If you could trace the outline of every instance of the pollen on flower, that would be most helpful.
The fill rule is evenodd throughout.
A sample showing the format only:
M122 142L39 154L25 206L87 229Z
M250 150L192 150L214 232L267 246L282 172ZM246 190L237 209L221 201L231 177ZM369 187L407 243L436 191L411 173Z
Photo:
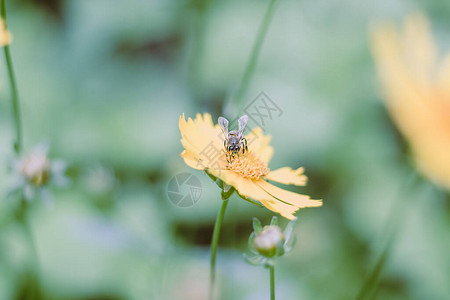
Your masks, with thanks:
M263 162L251 152L249 152L244 155L240 155L236 156L227 163L227 169L231 170L237 173L246 178L254 179L258 179L262 176L266 175L271 171L264 162Z

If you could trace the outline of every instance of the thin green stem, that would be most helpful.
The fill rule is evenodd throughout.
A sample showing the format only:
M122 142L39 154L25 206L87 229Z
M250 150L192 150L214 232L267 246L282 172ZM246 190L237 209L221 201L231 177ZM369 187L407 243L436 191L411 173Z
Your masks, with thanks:
M23 228L25 234L29 244L29 248L31 252L31 265L30 272L28 275L29 284L31 296L30 298L36 300L41 299L41 294L39 282L39 258L37 249L29 222L28 221L28 202L23 197L21 200L21 205L18 217L18 219Z
M16 133L16 139L14 142L14 150L18 155L22 150L22 134L21 117L19 99L17 86L14 73L10 51L8 44L3 47L7 66L11 89L11 94L12 106L14 122ZM6 13L5 0L1 0L0 14L5 23L5 31L7 27L6 22Z
M215 266L216 264L216 256L218 245L220 235L221 225L222 227L223 220L227 205L229 200L223 200L221 208L217 216L214 227L212 239L211 244L211 250L210 273L210 291L209 295L210 295L209 299L213 299L216 270Z
M239 86L236 95L234 99L237 106L242 102L242 98L244 97L255 69L262 47L264 41L276 7L279 0L271 0L258 30L257 36L252 48L251 54Z
M269 265L270 275L270 298L271 300L275 300L275 285L274 265Z
M31 229L28 223L28 203L22 196L20 209L18 217L19 221L23 228L29 243L29 247L32 256L31 261L32 261L30 270L29 279L31 294L31 299L41 299L41 293L39 285L39 259L36 246ZM17 85L15 77L9 45L5 45L3 48L8 71L11 91L12 111L16 134L15 140L13 144L14 151L18 154L22 153L23 143L21 117L20 105ZM4 30L7 30L6 13L6 9L5 0L1 0L0 5L0 15L4 23Z
M189 60L189 66L188 70L190 85L194 91L196 98L199 94L199 90L201 90L200 73L201 65L204 53L205 43L205 32L207 27L208 13L212 0L192 0L192 12L194 15L193 21L194 23L194 29L192 47L191 57Z
M391 210L387 220L386 227L384 231L387 237L384 248L371 271L364 281L362 286L356 297L356 300L361 300L365 299L371 294L375 293L383 270L388 260L390 251L394 244L395 238L401 227L401 225L406 217L407 208L410 208L414 197L410 198L408 197L419 178L413 170L412 173L408 178L405 184L400 190L399 195ZM408 200L408 206L404 202Z
M391 243L389 243L380 256L372 270L369 275L366 279L356 299L359 300L365 299L368 295L374 292L379 281L379 279L386 263L391 246Z

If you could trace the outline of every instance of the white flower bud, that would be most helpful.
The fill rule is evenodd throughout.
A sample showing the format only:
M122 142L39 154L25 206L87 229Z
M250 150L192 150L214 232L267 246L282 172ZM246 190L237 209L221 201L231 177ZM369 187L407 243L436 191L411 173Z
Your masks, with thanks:
M22 170L23 175L34 185L38 186L46 184L50 176L50 162L47 156L42 153L37 154L31 154L25 158Z
M253 244L256 250L262 255L268 257L272 257L277 254L277 249L283 246L284 241L284 237L283 233L279 227L274 225L264 226L263 230L258 233L253 240Z

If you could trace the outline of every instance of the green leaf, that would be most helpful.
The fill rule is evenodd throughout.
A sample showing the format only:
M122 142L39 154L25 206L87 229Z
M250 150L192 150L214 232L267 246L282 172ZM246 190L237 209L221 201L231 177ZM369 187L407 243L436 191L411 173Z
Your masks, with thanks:
M273 216L271 220L271 221L270 225L277 226L278 226L278 220L277 216Z
M266 259L265 264L265 268L268 268L272 266L275 266L275 258L277 257L272 257L274 258L270 258Z
M253 242L256 234L254 233L256 232L252 232L249 237L248 242L248 247L251 252L255 254L259 254L258 253L255 247L254 246Z
M297 220L297 218L288 223L284 231L284 235L286 243L294 236L293 232L294 230L295 224Z
M262 225L259 219L255 217L253 217L253 229L255 234L256 234L262 231Z
M294 247L296 243L296 239L295 235L292 235L290 239L286 241L285 240L284 247L284 253L286 254L290 252L291 252Z
M216 177L208 172L208 171L205 170L205 172L215 183L217 179L217 177Z
M249 255L244 253L243 256L246 261L250 264L254 265L258 265L265 264L267 260L266 258L260 255L250 256Z
M226 190L224 188L221 192L222 200L226 200L229 199L234 192L235 191L234 187L230 186L232 187L229 187L228 191L224 191Z
M209 176L211 180L213 180L220 189L223 189L223 181L210 173L209 172L205 170L205 173Z
M228 185L229 184L224 184L223 186L223 190L225 193L229 191L232 186Z
M284 247L284 251L287 253L291 251L295 245L296 241L296 238L294 233L294 229L297 218L288 223L284 231L285 240Z

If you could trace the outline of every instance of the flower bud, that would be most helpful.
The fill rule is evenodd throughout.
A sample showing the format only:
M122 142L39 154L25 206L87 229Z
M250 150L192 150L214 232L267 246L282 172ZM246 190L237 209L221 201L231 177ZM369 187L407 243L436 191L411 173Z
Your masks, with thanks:
M253 241L253 244L256 250L262 255L266 257L272 257L276 255L278 250L283 246L284 240L284 234L278 226L270 225L264 227L263 230L257 233Z
M42 153L37 154L31 154L25 159L22 170L23 175L33 184L36 186L45 185L50 177L50 162L46 155Z

